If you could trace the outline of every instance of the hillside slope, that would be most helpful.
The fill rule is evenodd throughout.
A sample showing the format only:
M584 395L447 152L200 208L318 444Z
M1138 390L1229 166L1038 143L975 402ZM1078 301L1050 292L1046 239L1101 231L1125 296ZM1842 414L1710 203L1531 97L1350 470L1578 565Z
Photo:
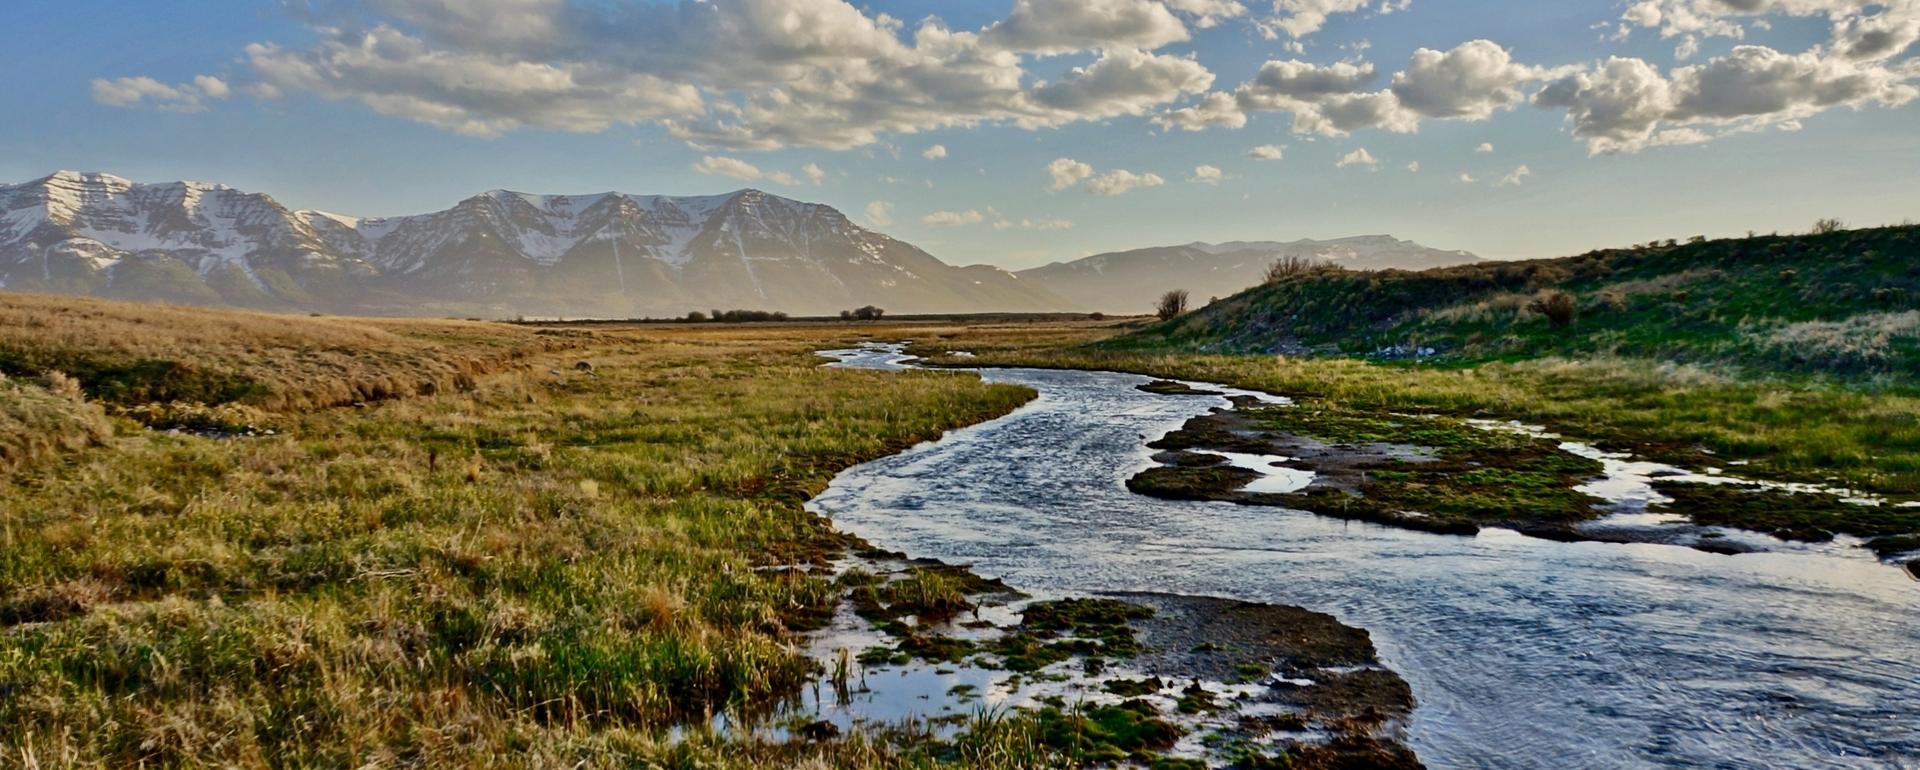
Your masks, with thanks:
M951 267L917 247L854 224L836 209L749 190L711 196L681 197L624 194L538 195L499 190L474 195L443 211L402 217L364 218L289 209L269 196L195 181L144 185L106 174L62 171L28 183L0 186L0 288L255 309L355 314L606 317L677 314L714 308L747 308L819 315L871 303L898 312L927 313L1064 310L1067 302L996 267Z
M1480 258L1468 252L1440 250L1384 235L1369 235L1321 241L1198 243L1106 253L1021 271L1017 275L1085 309L1117 313L1142 313L1152 307L1157 296L1171 288L1186 289L1196 300L1233 295L1261 282L1269 265L1280 259L1293 258L1355 270L1420 269L1475 262Z
M1172 347L1219 352L1269 352L1469 361L1561 355L1613 354L1670 360L1727 362L1767 369L1850 374L1903 373L1920 350L1920 227L1905 226L1816 234L1691 241L1594 252L1570 258L1478 264L1422 271L1351 272L1319 270L1261 286L1111 343L1124 348Z

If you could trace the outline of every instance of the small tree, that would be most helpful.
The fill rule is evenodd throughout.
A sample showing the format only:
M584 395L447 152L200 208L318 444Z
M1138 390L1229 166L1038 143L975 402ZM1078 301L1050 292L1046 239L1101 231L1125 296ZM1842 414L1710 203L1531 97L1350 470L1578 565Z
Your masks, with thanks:
M1571 325L1577 316L1578 309L1575 299L1567 292L1555 290L1541 293L1528 304L1528 309L1547 318L1554 328L1565 328Z
M1288 278L1306 274L1314 268L1315 263L1311 258L1295 255L1290 255L1279 258L1269 265L1265 273L1264 282L1270 284L1279 282Z
M1813 235L1822 235L1831 234L1843 230L1845 226L1843 222L1836 218L1823 218L1816 220L1811 231Z
M704 322L709 318L706 314L696 310L697 311L691 311L686 315L685 320L689 322Z
M851 315L854 320L877 320L883 317L885 310L873 305L868 305L852 310Z
M1160 297L1156 309L1157 316L1162 320L1170 320L1185 313L1188 300L1188 291L1181 289L1176 289L1167 292Z

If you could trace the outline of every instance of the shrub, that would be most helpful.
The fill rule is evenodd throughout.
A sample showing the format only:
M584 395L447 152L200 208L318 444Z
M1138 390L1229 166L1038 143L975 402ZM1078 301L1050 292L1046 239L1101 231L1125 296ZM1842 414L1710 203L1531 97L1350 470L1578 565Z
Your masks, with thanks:
M1547 318L1554 328L1565 328L1571 325L1577 316L1577 304L1573 296L1563 291L1554 290L1540 293L1528 306L1529 310Z
M1822 235L1834 233L1843 230L1845 226L1843 222L1836 218L1824 218L1816 220L1810 233L1817 235Z
M1156 315L1162 320L1170 320L1185 313L1187 308L1188 292L1183 289L1177 289L1166 292L1159 298L1156 308Z
M1269 284L1279 282L1294 277L1308 274L1313 271L1316 266L1315 261L1307 257L1290 255L1279 258L1269 265L1265 273L1264 282Z
M883 317L885 310L872 305L868 305L848 311L842 311L841 316L843 320L877 320Z

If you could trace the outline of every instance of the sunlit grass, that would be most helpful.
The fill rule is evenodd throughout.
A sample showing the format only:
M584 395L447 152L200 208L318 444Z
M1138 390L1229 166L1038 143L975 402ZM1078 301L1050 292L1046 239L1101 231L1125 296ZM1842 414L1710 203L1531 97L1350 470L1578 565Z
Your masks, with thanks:
M895 766L931 760L906 749L863 739L806 751L699 737L672 746L662 730L721 712L762 712L821 673L794 647L792 633L840 598L829 578L761 568L822 563L844 544L800 504L842 468L1012 409L1030 393L952 373L892 374L822 369L810 349L849 342L850 330L748 336L600 332L565 353L532 352L526 369L476 378L470 391L321 411L280 410L281 435L230 440L151 432L123 423L118 437L8 475L0 502L0 764L79 765L610 765L642 760L673 766L761 767L770 757L835 766ZM571 371L576 357L595 363L595 377ZM263 362L288 355L269 345Z

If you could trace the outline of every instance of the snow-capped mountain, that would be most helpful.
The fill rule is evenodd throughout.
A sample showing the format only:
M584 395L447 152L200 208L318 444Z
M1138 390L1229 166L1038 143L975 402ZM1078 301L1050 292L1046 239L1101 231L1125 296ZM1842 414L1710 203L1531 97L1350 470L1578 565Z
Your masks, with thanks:
M1016 273L1021 279L1044 288L1085 309L1138 314L1150 311L1156 299L1169 288L1185 288L1197 305L1210 298L1230 296L1262 282L1268 266L1280 258L1297 257L1357 270L1400 269L1416 270L1480 261L1479 257L1467 252L1436 249L1381 234L1320 241L1197 243L1099 254L1068 262L1058 262Z
M830 206L794 201L754 190L694 198L611 193L571 196L489 191L440 212L373 219L287 209L268 196L200 183L137 184L108 174L61 172L23 184L0 186L0 287L273 309L392 314L600 317L679 314L690 310L746 308L815 315L872 303L900 312L970 312L1062 309L1068 303L997 268L948 266L916 247L854 224Z

